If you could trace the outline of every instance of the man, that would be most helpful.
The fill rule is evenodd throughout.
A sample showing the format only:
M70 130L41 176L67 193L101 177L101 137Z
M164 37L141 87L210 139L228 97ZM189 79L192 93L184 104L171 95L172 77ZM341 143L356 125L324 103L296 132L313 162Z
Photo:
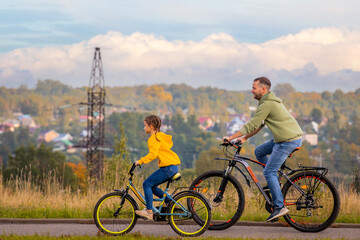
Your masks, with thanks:
M274 207L273 213L268 217L266 221L269 222L279 217L286 215L289 211L284 205L284 201L277 175L277 171L285 161L289 154L296 148L301 146L302 131L299 125L292 115L287 111L280 98L276 97L274 93L270 91L271 83L269 79L265 77L259 77L254 80L252 90L255 99L259 101L257 110L251 119L237 132L231 136L223 137L224 142L226 140L230 141L237 138L243 143L249 138L256 134L266 125L268 126L273 135L273 139L259 146L255 150L255 155L258 160L263 163L266 164L263 170L263 172L272 196ZM268 155L271 154L268 159Z

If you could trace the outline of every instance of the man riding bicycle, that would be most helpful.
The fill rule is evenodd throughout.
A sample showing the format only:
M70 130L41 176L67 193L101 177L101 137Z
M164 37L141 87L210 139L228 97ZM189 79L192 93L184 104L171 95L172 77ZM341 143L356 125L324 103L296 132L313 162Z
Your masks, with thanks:
M273 199L274 209L272 213L265 221L269 222L279 217L286 215L289 211L284 205L284 201L277 175L277 171L285 161L289 154L296 148L301 146L303 132L294 117L287 111L280 98L276 97L274 93L270 91L271 83L269 79L265 77L258 77L253 82L252 91L254 98L259 101L257 110L251 119L237 132L230 136L223 137L223 141L230 141L237 138L243 143L249 138L258 133L265 125L269 128L273 135L273 139L255 148L255 155L258 161L265 164L263 172ZM270 154L270 157L266 156Z

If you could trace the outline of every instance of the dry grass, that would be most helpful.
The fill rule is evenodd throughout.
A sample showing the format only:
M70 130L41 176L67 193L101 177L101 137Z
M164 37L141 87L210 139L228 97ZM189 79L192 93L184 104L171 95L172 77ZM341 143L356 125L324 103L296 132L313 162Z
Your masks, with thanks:
M2 217L17 217L30 218L34 217L39 218L67 217L72 218L87 218L91 217L92 209L98 198L106 192L105 189L99 188L89 188L86 193L76 192L77 193L71 192L70 188L65 188L54 178L46 179L46 183L43 185L43 189L31 183L31 181L17 177L6 186L2 182L0 185L0 193L2 196L0 199L0 209Z
M355 192L351 190L346 190L344 186L342 184L338 189L339 195L340 193L341 206L339 215L336 221L336 222L349 223L360 223L360 194Z
M50 178L46 179L42 189L32 184L30 180L19 177L6 184L2 182L2 177L0 174L0 213L3 218L92 218L92 214L94 206L98 199L106 193L113 189L109 185L104 182L89 185L85 191L72 192L69 188L65 188L54 178ZM360 198L359 194L344 189L346 188L340 185L339 190L341 201L341 210L336 222L351 223L360 223ZM246 197L246 203L244 212L240 220L251 221L264 221L268 215L265 209L265 202L262 196L255 190L246 186L246 184L242 184ZM184 179L172 185L171 193L177 186L189 186L192 179ZM137 187L142 191L141 183L144 177L140 177L134 181ZM119 181L117 184L119 189L125 187L125 181Z

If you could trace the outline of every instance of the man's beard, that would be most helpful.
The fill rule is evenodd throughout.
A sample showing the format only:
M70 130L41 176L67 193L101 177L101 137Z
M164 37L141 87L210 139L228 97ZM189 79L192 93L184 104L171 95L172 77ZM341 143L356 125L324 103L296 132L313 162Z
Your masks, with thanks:
M262 94L255 94L254 92L254 99L259 100L260 100L262 96L260 95Z

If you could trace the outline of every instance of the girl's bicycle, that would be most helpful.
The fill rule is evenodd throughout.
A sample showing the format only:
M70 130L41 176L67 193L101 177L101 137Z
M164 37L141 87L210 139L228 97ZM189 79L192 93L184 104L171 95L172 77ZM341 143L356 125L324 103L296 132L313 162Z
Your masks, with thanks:
M339 195L336 189L329 179L324 176L328 173L328 169L323 167L308 167L299 165L298 169L292 169L284 163L278 171L279 177L279 183L284 178L284 184L282 188L285 206L290 210L288 214L284 216L285 221L291 226L300 231L307 232L318 232L323 230L330 226L335 220L339 212L340 206L340 200ZM245 197L243 189L240 183L232 174L234 168L238 170L245 179L246 183L250 188L250 179L237 164L241 164L246 170L248 174L259 190L262 195L265 199L265 208L270 214L272 211L272 202L270 192L268 187L262 187L247 161L263 166L266 166L262 163L239 154L242 147L241 143L226 142L222 144L226 158L217 158L214 160L223 160L228 161L227 167L222 171L213 171L205 172L195 179L191 185L190 189L197 190L207 197L212 207L212 217L218 221L212 222L209 227L210 230L222 230L230 227L238 221L243 212L245 204ZM230 155L229 147L236 148L236 154ZM293 152L301 148L296 148Z
M162 198L153 198L161 204L157 207L153 207L154 221L168 221L173 230L180 235L189 237L198 236L206 231L211 221L211 208L206 198L196 191L191 190L181 191L173 196L168 193L169 189L170 183L181 178L181 174L177 173L172 178L167 181L167 185ZM133 164L129 172L128 184L125 190L116 190L101 197L98 201L95 206L93 215L95 223L99 230L104 233L110 235L122 235L131 231L135 225L139 217L135 214L135 210L139 209L138 205L134 198L130 195L129 190L132 191L142 204L146 205L143 195L137 189L132 180L136 165ZM171 200L166 207L164 203L167 195Z

